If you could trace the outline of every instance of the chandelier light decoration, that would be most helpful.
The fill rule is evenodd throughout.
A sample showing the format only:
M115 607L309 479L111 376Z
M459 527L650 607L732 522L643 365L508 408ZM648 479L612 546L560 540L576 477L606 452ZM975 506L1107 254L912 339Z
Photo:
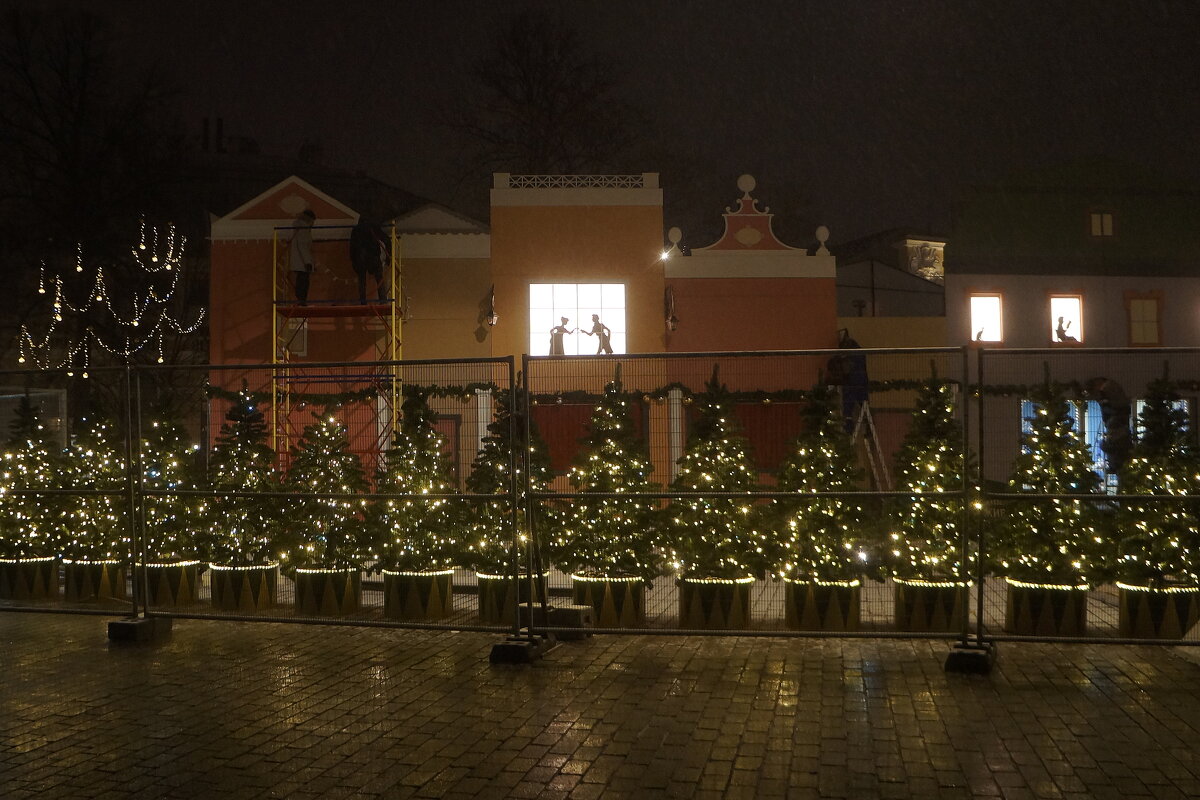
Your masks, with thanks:
M180 287L186 238L176 233L173 224L160 238L159 230L141 220L139 242L131 248L130 281L128 287L119 287L125 276L106 277L105 266L97 264L87 295L72 297L67 288L68 283L79 283L79 277L64 278L60 273L48 277L44 261L39 274L38 295L52 298L44 335L38 338L27 325L22 324L19 340L19 363L31 363L42 370L66 370L69 377L77 373L87 378L92 351L98 348L126 365L138 354L146 350L157 355L157 363L163 363L163 339L167 333L192 334L202 325L206 310L200 309L193 321L185 324L174 312L174 299ZM84 247L78 244L73 272L85 273Z

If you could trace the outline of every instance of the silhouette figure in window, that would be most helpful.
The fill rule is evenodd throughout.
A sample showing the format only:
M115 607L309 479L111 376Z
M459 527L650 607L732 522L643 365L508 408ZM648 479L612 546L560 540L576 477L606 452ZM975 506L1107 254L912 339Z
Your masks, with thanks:
M563 355L564 351L563 336L575 333L574 329L568 329L566 326L569 321L569 317L561 317L561 324L554 327L550 330L550 355Z
M597 335L599 339L597 354L613 354L610 338L611 338L611 330L599 320L598 314L592 314L593 328L589 331L581 331L587 335Z
M1064 321L1064 316L1059 316L1057 320L1056 335L1058 341L1065 343L1077 343L1079 339L1067 333L1072 321Z

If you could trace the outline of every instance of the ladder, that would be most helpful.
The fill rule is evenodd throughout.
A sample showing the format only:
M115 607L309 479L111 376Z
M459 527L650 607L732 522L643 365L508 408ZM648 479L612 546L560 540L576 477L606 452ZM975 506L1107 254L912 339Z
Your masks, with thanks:
M860 407L856 418L852 435L852 440L857 448L861 438L876 490L885 491L891 491L891 475L884 460L884 456L878 438L876 428L870 410L868 401L864 400Z

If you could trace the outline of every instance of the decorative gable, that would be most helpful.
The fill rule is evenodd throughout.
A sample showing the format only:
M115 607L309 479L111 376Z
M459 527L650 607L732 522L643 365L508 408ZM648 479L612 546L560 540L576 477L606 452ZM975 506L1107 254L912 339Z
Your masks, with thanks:
M297 176L291 176L224 216L212 221L212 239L217 240L246 239L270 239L276 227L290 225L297 215L307 208L316 214L315 238L322 238L321 228L326 226L353 225L358 221L359 214L348 206L313 186Z

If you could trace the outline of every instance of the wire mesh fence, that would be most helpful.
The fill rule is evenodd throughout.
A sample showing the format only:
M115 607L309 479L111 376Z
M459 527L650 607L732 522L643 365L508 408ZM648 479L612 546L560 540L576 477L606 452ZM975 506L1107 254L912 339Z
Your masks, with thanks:
M41 371L4 374L0 409L8 423L0 516L0 609L186 616L533 632L718 633L724 635L901 636L1197 643L1200 605L1196 404L1200 350L858 350L525 358L519 387L513 359L95 370L88 376Z

